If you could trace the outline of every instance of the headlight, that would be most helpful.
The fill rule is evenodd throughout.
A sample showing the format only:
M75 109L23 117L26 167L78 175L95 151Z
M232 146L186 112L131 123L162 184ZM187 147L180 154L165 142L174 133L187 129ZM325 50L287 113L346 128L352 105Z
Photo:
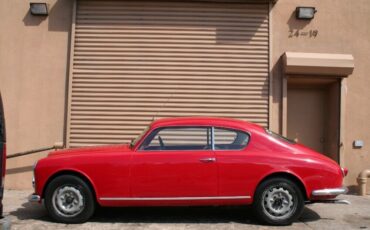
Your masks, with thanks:
M34 171L37 165L38 161L36 161L33 165L33 171Z

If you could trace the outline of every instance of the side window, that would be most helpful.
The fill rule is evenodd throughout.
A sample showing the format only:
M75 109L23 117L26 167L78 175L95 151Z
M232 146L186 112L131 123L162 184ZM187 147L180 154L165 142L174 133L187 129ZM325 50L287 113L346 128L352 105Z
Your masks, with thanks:
M242 149L248 144L249 140L249 134L246 133L241 131L229 129L215 128L214 131L215 146L215 150L238 150Z
M153 131L147 138L144 142L140 147L140 150L204 150L212 148L211 143L211 128L205 127L169 127Z

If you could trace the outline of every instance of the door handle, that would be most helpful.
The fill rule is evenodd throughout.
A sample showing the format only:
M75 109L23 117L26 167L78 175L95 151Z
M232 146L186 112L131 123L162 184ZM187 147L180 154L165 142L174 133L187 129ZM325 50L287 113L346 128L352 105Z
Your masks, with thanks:
M199 160L201 161L199 162L206 163L212 163L216 161L216 158L203 158Z

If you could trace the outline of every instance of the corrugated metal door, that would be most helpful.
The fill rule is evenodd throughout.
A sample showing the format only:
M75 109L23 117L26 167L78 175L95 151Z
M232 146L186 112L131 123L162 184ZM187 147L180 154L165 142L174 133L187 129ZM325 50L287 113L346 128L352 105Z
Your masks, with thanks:
M67 144L72 147L100 144L124 143L135 137L155 118L181 116L216 116L236 118L255 122L264 126L268 126L268 67L269 63L268 34L268 3L260 3L181 2L105 1L78 1L77 5L72 55L71 84L68 115Z

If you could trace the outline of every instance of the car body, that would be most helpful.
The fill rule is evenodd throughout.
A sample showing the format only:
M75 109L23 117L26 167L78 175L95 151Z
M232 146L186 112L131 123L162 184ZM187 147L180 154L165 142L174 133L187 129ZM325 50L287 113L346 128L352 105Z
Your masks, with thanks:
M2 203L4 191L4 183L6 167L6 136L5 121L4 112L1 94L0 95L0 170L1 174L0 181L0 217L3 217L3 203Z
M284 138L258 125L240 120L221 118L195 117L191 118L174 118L155 120L132 144L92 147L56 151L38 161L34 170L35 193L31 200L39 201L46 198L46 207L55 220L68 223L85 221L89 218L68 217L64 211L68 209L68 203L63 203L70 195L72 200L90 200L78 194L72 187L79 188L79 185L69 187L65 190L61 190L68 182L63 176L80 178L94 201L101 206L158 206L199 205L255 205L257 209L263 209L259 215L265 215L264 222L277 225L289 224L299 216L304 203L332 199L346 191L342 184L346 171L339 167L337 163L321 154ZM297 213L290 213L288 218L282 218L279 210L266 203L267 198L271 200L271 204L283 207L285 213L292 209ZM60 200L57 196L65 193L69 195ZM292 207L295 201L302 204ZM62 211L58 210L58 201ZM289 207L284 208L284 201ZM80 203L81 208L86 204ZM70 184L81 183L77 181ZM265 192L265 197L260 196Z

